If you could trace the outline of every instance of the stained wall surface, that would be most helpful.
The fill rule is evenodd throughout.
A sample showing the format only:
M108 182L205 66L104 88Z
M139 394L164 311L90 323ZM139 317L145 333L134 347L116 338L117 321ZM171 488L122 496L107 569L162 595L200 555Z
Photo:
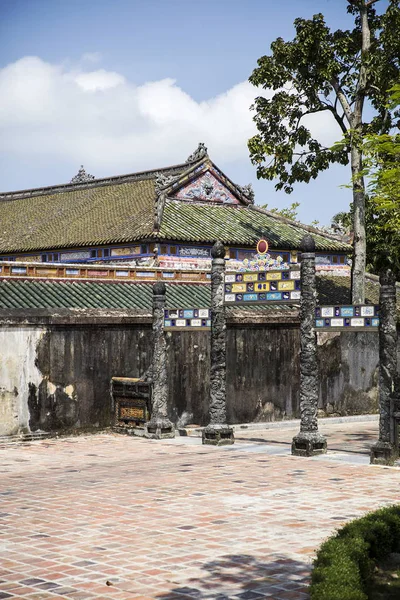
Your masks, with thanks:
M24 324L16 321L0 324L0 435L11 435L23 432L87 430L108 427L111 423L110 380L112 376L139 377L149 368L151 361L151 326L149 322L89 323L75 319L73 323L55 324ZM299 416L299 331L298 326L248 325L227 327L227 411L230 424L295 418ZM359 414L377 411L378 336L374 333L319 333L319 356L321 379L319 409L326 414ZM171 419L179 425L207 423L209 379L208 370L210 355L208 331L168 333L169 410Z

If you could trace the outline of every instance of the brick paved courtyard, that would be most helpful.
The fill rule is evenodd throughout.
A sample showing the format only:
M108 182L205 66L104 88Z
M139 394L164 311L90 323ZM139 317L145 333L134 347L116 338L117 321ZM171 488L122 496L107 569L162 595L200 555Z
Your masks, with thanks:
M324 422L320 429L329 435L329 446L337 449L326 457L311 459L291 457L288 443L296 429L240 431L235 446L227 448L202 447L199 439L185 438L160 442L105 434L4 446L0 451L0 598L45 599L181 599L306 599L312 558L321 541L346 521L380 506L399 501L400 470L369 466L366 451L377 435L377 424L368 422L335 425Z

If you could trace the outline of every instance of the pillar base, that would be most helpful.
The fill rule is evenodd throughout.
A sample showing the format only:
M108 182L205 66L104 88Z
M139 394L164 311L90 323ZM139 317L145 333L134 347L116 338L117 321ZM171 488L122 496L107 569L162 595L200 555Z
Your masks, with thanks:
M230 445L234 444L234 432L233 428L226 424L211 424L202 430L202 444L219 446L226 445Z
M144 437L151 439L170 439L175 438L175 427L173 423L166 417L164 418L158 418L152 419L144 424Z
M389 442L379 441L371 447L370 456L370 464L383 465L393 465L399 456L399 452L395 445Z
M317 431L307 432L300 431L292 440L292 455L299 456L304 456L308 457L327 453L327 441L325 437Z

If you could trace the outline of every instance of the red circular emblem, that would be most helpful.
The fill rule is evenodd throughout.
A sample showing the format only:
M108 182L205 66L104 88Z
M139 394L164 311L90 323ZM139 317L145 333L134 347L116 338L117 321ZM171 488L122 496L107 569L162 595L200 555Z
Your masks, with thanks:
M257 245L257 253L260 254L266 254L269 248L268 243L265 239L260 239Z

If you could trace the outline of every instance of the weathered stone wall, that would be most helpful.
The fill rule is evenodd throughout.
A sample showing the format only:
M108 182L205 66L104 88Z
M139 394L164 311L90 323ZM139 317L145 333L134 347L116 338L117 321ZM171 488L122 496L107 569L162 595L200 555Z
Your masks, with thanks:
M30 431L64 431L108 427L111 421L111 403L109 383L112 376L140 377L151 364L152 342L151 319L135 320L126 316L116 319L64 319L57 323L51 320L5 320L0 317L0 436ZM265 324L236 326L228 323L227 336L227 410L229 423L274 420L299 417L299 331L296 325L278 326ZM359 414L377 410L378 335L363 333L318 333L318 347L321 376L319 408L328 414ZM207 331L181 332L167 333L169 392L169 418L179 425L194 423L205 425L208 420L210 335Z

